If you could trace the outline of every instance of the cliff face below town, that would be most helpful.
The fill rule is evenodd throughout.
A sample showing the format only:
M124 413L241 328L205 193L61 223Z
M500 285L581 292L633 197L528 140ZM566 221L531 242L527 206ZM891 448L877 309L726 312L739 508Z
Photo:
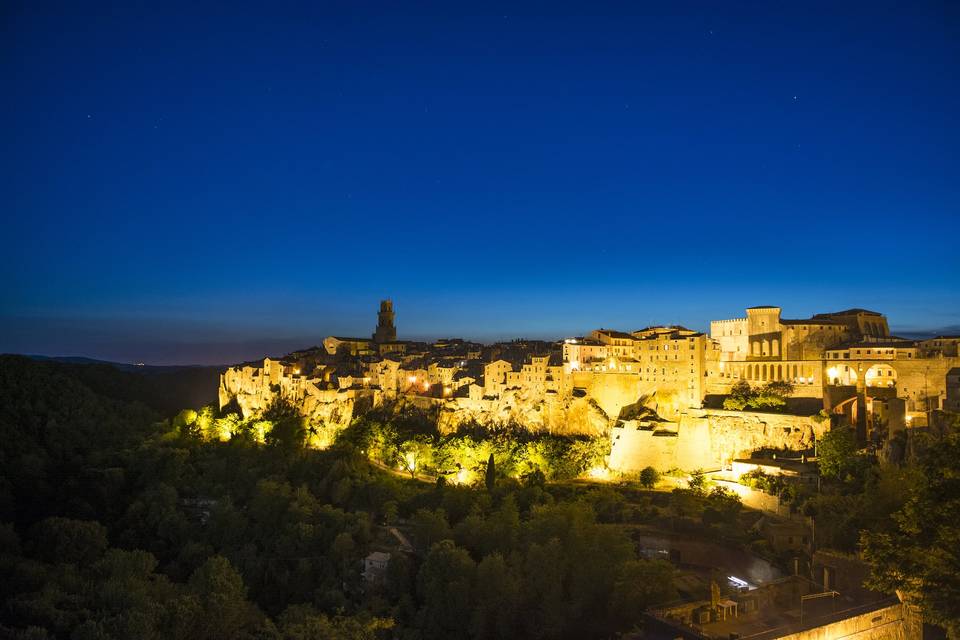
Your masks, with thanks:
M247 367L228 369L221 377L219 392L219 402L222 409L234 402L245 419L262 414L276 401L282 399L297 407L310 422L335 430L347 427L357 413L365 411L379 403L378 391L370 390L336 389L321 380L298 376L284 375L279 363L266 361L263 368Z
M660 469L717 468L761 448L806 449L828 429L829 422L818 422L811 417L769 413L692 409L677 411L656 411L670 407L658 393L635 395L643 390L593 385L568 394L533 392L521 388L505 390L496 397L443 399L421 396L402 396L395 399L399 406L413 406L437 416L437 429L448 434L463 426L478 425L492 429L515 425L532 432L574 436L611 437L610 468L632 472L650 466ZM379 388L352 387L338 388L330 382L289 373L280 363L267 360L262 367L229 368L221 377L220 406L235 404L246 419L261 414L280 398L292 403L310 421L332 437L355 418L389 400Z
M592 397L561 397L556 394L530 394L521 389L512 389L504 392L496 399L473 400L466 398L458 398L444 403L441 408L437 425L442 434L455 431L462 425L473 423L494 428L509 425L516 425L534 433L548 433L556 435L572 435L599 436L606 435L612 426L610 418Z
M424 409L436 409L438 431L442 433L454 432L462 425L477 424L493 428L514 424L530 431L566 435L598 436L607 434L612 425L609 417L591 397L560 397L556 394L533 395L521 389L511 389L494 399L472 400L468 398L441 399L415 396L402 398L401 403ZM335 430L347 427L353 418L384 402L384 394L378 389L353 388L337 389L319 380L283 374L279 367L269 363L262 368L247 367L230 369L221 376L219 399L221 408L235 403L244 418L260 415L279 399L291 402L311 422Z
M612 432L612 447L609 466L618 471L638 471L649 465L662 471L675 468L687 470L720 468L735 459L749 457L753 451L764 448L800 450L812 447L815 438L820 439L829 428L829 421L818 421L811 417L781 414L714 410L692 410L683 414L678 421L651 424L635 421L620 423Z

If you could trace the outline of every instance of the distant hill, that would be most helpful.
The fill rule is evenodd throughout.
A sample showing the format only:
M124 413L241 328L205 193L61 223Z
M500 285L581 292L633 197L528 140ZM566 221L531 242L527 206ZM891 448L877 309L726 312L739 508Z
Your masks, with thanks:
M219 375L227 366L150 366L111 362L79 357L19 356L30 360L42 362L77 380L98 394L125 402L139 401L165 415L172 415L184 408L195 408L218 402Z
M228 365L151 365L115 362L78 356L60 356L26 355L26 357L36 360L60 362L70 364L86 364L109 365L123 371L154 373L164 373L182 370L206 368L217 368L221 370L226 369Z

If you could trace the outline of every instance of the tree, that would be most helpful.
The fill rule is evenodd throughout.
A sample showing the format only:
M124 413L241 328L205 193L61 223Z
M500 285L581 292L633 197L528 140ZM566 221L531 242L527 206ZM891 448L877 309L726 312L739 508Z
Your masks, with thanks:
M419 509L412 518L412 523L418 544L424 550L429 549L436 543L442 540L451 538L451 530L443 510L431 511L427 509Z
M673 567L669 562L662 560L634 560L624 564L620 569L609 604L610 613L620 629L628 629L640 623L645 610L654 605L669 601L677 597L677 592L674 585Z
M235 638L248 620L250 606L246 599L246 588L239 573L226 558L219 556L212 556L189 577L189 591L200 607L193 626L197 637L226 640Z
M740 497L730 491L718 486L713 489L707 497L707 502L701 517L704 525L718 524L732 526L736 525L742 505Z
M706 495L707 481L704 471L701 469L697 469L691 473L691 475L688 481L689 489L695 494L699 496Z
M893 517L897 528L892 532L861 531L861 546L864 558L871 568L868 586L886 592L900 591L911 604L919 605L926 620L943 626L952 640L960 638L960 526L957 516L960 512L960 433L953 433L928 451L920 466L921 471L907 487L908 498L905 505Z
M279 617L279 626L284 640L314 640L332 638L340 640L375 640L378 636L378 631L393 628L393 620L383 618L361 619L340 616L332 618L317 611L311 604L297 604L287 607Z
M842 478L846 475L846 471L853 466L857 452L856 436L851 428L835 428L827 432L817 445L817 453L819 469L822 476L828 478Z
M35 543L37 555L52 563L71 563L86 564L98 559L107 548L107 529L97 521L84 521L52 516L40 522L32 529L32 537Z
M417 590L423 605L419 613L420 626L425 640L467 637L473 608L473 585L476 567L466 550L458 547L450 540L443 540L432 546L417 577Z
M563 591L563 584L565 576L565 566L561 544L557 538L552 538L544 545L532 544L527 551L523 573L524 617L526 636L537 639L551 639L561 637L566 627L568 613Z
M304 418L300 416L289 416L273 421L273 427L265 436L265 441L267 445L288 455L301 452L305 446L307 434Z
M404 441L400 448L400 461L401 465L406 471L410 473L411 478L415 478L418 471L424 471L431 467L433 462L433 442L429 436L422 434L417 434L411 439Z
M769 396L776 396L784 399L792 395L794 391L794 386L791 382L784 380L777 380L769 382L761 388L761 394Z
M742 410L748 408L754 409L781 410L786 406L787 398L792 395L794 388L790 382L784 381L772 381L757 389L753 389L748 382L740 380L732 387L729 395L724 401L724 408L730 410Z
M640 472L640 482L643 487L650 489L654 488L660 479L660 475L658 471L651 466L647 466Z
M478 566L474 601L475 605L471 625L471 636L477 640L498 639L508 639L517 636L515 628L519 605L520 585L518 580L509 569L502 555L495 553L485 557Z
M488 460L485 473L485 483L488 491L493 492L496 482L496 473L494 455L495 454L491 453Z
M731 410L743 410L747 405L748 400L753 396L752 388L748 382L741 380L734 384L731 388L729 396L725 398L723 403L724 409Z

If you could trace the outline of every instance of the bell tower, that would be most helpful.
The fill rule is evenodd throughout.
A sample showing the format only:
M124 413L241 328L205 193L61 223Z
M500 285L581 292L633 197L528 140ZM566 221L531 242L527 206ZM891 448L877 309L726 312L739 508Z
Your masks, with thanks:
M373 341L378 344L388 342L396 341L396 329L394 325L395 313L393 309L393 302L389 299L380 301L380 308L378 314L378 322L376 330L373 336Z

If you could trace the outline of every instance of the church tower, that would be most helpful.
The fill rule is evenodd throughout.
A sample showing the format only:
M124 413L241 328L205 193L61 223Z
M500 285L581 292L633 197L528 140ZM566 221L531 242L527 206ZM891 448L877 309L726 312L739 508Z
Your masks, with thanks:
M378 322L376 330L373 336L373 341L379 344L389 342L396 341L396 329L394 325L395 314L393 308L393 304L390 299L380 301L380 309L378 315Z

